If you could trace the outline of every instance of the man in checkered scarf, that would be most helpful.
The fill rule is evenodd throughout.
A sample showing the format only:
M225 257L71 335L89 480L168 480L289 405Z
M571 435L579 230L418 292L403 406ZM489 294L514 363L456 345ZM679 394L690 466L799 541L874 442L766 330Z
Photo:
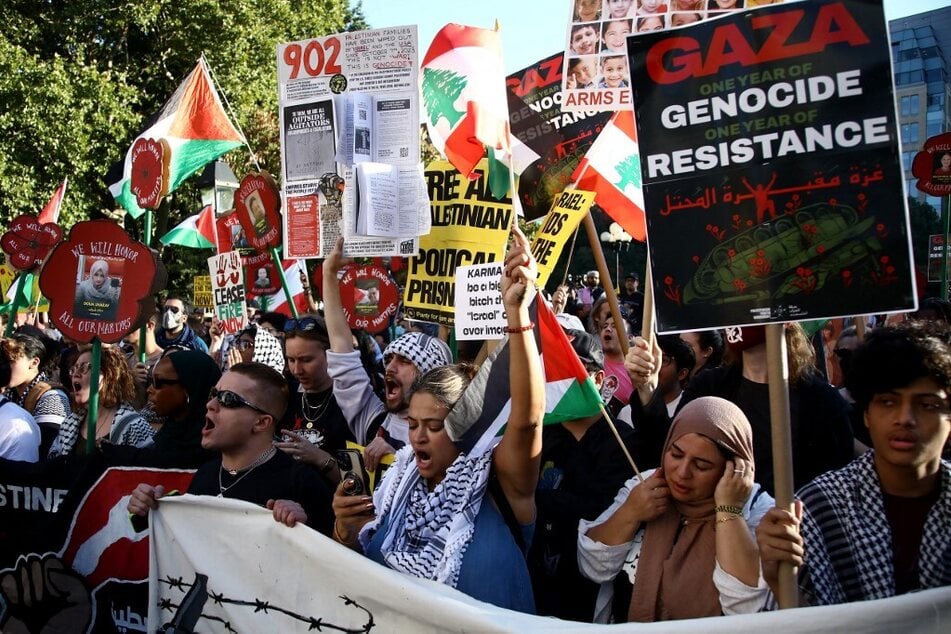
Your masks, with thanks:
M844 380L867 425L874 447L840 470L824 473L799 490L795 513L773 507L756 530L765 581L775 588L777 563L785 561L799 567L800 604L825 605L877 599L951 584L951 463L941 457L951 434L951 328L945 323L909 322L901 326L877 328L853 354L852 365Z
M410 387L417 377L435 367L452 363L451 353L447 345L437 338L418 332L406 333L389 344L384 352L385 372L384 376L385 392L383 401L374 393L370 379L353 344L353 337L343 311L338 281L338 271L349 261L342 256L342 238L323 265L323 294L325 318L331 346L326 353L328 372L333 381L334 396L357 441L366 447L364 457L368 469L375 469L380 458L389 453L393 453L409 441L406 417Z

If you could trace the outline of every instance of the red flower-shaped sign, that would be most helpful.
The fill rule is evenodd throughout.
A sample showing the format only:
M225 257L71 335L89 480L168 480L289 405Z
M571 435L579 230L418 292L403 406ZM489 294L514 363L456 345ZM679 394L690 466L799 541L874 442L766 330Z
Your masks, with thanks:
M144 209L154 209L158 207L163 196L168 192L169 182L169 165L171 157L171 149L166 139L137 139L133 145L132 150L132 163L130 191L135 195L137 204Z
M40 224L34 216L24 214L17 217L10 223L8 231L0 238L0 245L6 254L11 265L15 268L21 270L30 270L42 264L52 248L62 241L63 236L61 228L56 223L46 223Z
M380 333L387 328L391 318L396 312L399 300L399 294L396 285L390 278L385 268L374 265L360 265L353 263L343 266L339 280L339 285L343 310L351 328L363 329L372 334Z
M250 246L258 251L262 251L279 246L281 242L281 219L279 213L281 203L279 189L271 176L265 170L257 174L249 174L244 177L235 195L234 201L237 214Z
M40 277L40 289L50 302L50 317L65 337L78 342L91 342L95 337L106 343L116 342L137 327L140 317L153 302L152 295L165 287L166 271L156 253L141 243L135 241L119 226L107 219L77 223L71 230L67 240L54 249Z

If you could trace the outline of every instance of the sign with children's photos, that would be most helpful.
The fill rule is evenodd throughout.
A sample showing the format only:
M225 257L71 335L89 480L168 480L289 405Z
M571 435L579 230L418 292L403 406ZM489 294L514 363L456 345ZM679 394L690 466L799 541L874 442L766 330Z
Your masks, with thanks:
M785 0L569 0L570 14L565 53L566 69L563 82L564 95L562 109L573 112L626 110L632 108L631 79L626 53L626 41L628 36L680 27L725 15L734 10L781 3Z

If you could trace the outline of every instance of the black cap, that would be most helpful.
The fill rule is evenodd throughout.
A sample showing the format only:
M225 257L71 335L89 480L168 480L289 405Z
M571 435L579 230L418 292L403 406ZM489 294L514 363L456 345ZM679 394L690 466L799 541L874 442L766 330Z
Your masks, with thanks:
M626 279L632 279L636 281L640 280L639 276L637 273L631 272L626 275Z
M571 343L572 347L578 355L583 364L588 365L596 365L600 369L604 369L604 356L600 340L587 332L578 330L566 329L566 333Z

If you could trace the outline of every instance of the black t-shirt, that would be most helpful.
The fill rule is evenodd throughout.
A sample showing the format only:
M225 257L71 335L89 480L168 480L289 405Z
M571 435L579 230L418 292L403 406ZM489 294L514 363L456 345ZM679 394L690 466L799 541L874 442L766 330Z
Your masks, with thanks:
M901 497L888 494L883 492L885 513L891 528L896 594L903 594L920 588L919 553L924 526L929 512L939 497L941 487L935 487L934 491L924 496L914 497Z
M192 480L188 490L189 494L219 496L247 501L264 507L269 499L286 499L300 503L308 515L307 525L330 537L333 528L332 493L323 479L314 468L296 461L279 450L273 457L251 471L243 471L233 476L221 468L221 459L203 464L198 470ZM221 486L226 490L221 492Z
M578 523L581 518L593 520L609 506L624 482L635 475L604 418L590 426L580 440L561 424L544 427L541 473L536 493L537 519L528 559L538 614L591 623L599 586L583 577L578 569L577 556ZM626 424L618 424L616 428L631 451L634 432Z
M306 393L306 403L304 402L305 392L296 392L291 395L287 413L284 418L285 428L299 433L312 443L333 454L338 450L345 449L347 440L356 441L336 401L331 388L323 392Z

